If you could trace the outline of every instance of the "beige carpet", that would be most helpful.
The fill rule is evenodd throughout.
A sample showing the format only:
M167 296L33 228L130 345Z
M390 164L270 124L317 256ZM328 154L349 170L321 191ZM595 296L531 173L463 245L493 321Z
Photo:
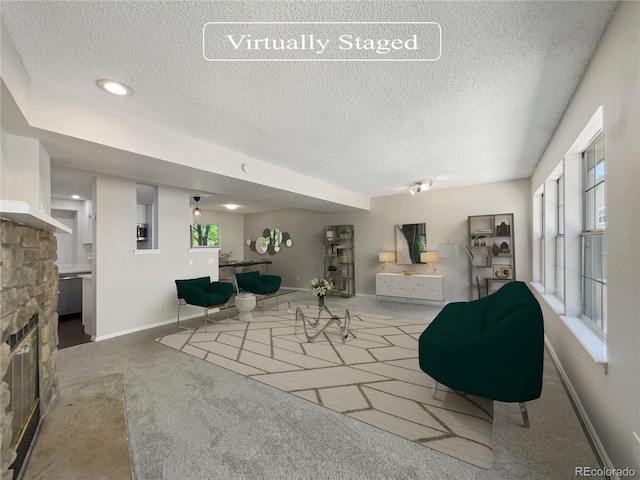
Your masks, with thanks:
M420 370L417 357L418 347L417 339L425 328L424 322L365 313L351 313L352 336L343 344L337 326L333 325L312 343L308 343L301 327L294 333L294 308L299 305L307 316L317 315L317 307L305 304L292 305L280 304L280 310L255 311L252 323L245 323L233 318L209 325L207 333L201 325L194 331L182 331L156 339L160 343L254 379L436 450L483 468L490 468L492 461L492 429L493 401L451 391L442 385L438 387L436 398L432 398L433 380ZM343 316L344 312L335 310L334 314Z
M42 421L41 428L24 473L23 480L93 479L116 480L129 480L133 478L131 462L129 454L124 412L124 392L121 374L114 374L59 388L48 413Z

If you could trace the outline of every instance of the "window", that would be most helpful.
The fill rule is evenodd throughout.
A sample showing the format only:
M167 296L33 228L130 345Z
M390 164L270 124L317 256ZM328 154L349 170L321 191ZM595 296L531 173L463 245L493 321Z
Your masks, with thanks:
M533 220L532 231L533 235L532 239L533 251L532 275L534 283L539 284L539 288L544 286L544 279L543 275L544 267L544 248L543 231L544 227L543 222L543 200L544 184L538 188L533 197L532 212Z
M151 250L158 249L158 186L136 183L136 201L137 223L135 233L136 237L136 250ZM133 228L131 232L133 235Z
M564 299L564 283L565 279L564 274L564 177L560 176L556 182L556 198L557 202L556 217L556 237L555 260L555 278L556 294L560 299Z
M214 224L194 223L192 227L191 238L191 244L192 248L215 247L220 247L220 224Z
M605 236L606 218L605 191L605 161L603 136L601 132L582 153L583 202L582 207L583 218L582 239L582 315L601 331L605 332L606 306L606 240Z
M540 202L541 210L540 208L541 222L541 236L539 240L540 244L539 248L540 250L540 275L541 283L545 285L545 227L545 202L544 193L542 193L540 197Z
M564 324L597 363L607 365L606 332L610 320L606 316L607 295L611 293L606 284L606 247L605 160L604 143L602 138L603 124L602 107L599 107L557 165L549 170L547 178L539 184L533 192L532 226L534 243L532 265L534 284L542 299L553 312L553 319ZM546 267L542 285L537 284L542 266ZM539 258L540 252L546 244L546 262ZM543 232L547 237L547 242L538 243ZM543 201L547 208L540 208Z

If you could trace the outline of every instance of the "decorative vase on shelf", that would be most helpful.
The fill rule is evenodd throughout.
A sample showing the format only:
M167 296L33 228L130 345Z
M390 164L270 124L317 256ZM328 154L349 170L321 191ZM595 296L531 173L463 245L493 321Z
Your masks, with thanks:
M502 222L497 228L497 232L498 236L510 236L510 226L508 225L504 222Z
M317 296L318 300L318 307L320 308L324 308L325 304L325 296L323 295L319 295Z
M494 242L492 249L492 252L494 256L498 256L500 252L500 247Z

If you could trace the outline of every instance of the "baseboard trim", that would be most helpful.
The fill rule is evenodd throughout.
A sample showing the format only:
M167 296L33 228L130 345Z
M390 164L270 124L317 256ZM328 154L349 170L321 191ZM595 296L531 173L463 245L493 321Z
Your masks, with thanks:
M174 323L177 323L177 319L171 319L151 324L137 327L121 331L95 337L95 339L91 339L96 342L113 338L132 333L134 333L145 330ZM201 317L204 315L200 313L181 317L181 321Z
M128 334L166 325L173 323L177 323L177 318L176 318L150 324L104 335L92 337L92 341L96 342ZM182 321L196 318L203 317L203 313L196 313L191 315L181 316L180 320ZM210 309L209 313L216 313L221 310ZM235 305L231 305L227 308L235 308ZM283 287L283 289L293 289L288 287ZM307 289L299 289L303 291Z
M166 325L173 323L177 323L177 319L171 319L162 321L125 330L104 335L97 336L90 338L96 342L101 341L141 331ZM197 313L185 316L181 316L181 321L195 318L202 317L203 313ZM308 291L308 288L286 287L280 287L284 290ZM375 297L375 295L360 294L358 295ZM234 308L232 304L229 308ZM278 296L282 296L283 294Z
M376 298L377 296L374 294L356 293L355 296L358 297L372 298Z
M571 382L547 336L545 334L545 343L557 369L576 409L582 421L588 435L605 469L615 473L615 468L606 451L578 396L576 391ZM613 474L610 479L614 480L620 480L619 476Z

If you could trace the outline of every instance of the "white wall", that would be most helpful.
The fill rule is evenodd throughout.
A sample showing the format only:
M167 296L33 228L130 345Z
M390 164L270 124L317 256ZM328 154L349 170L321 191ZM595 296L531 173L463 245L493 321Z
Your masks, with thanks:
M69 235L54 233L57 240L57 254L56 265L58 265L60 272L64 273L66 266L71 265L75 265L79 263L79 258L77 233L77 228L78 216L76 210L62 210L54 208L52 212L52 217L73 231L73 233Z
M39 142L39 203L36 208L38 208L47 214L50 214L51 208L51 165L50 156L41 144Z
M4 177L5 173L5 166L8 161L8 134L4 128L0 126L0 199L8 198L4 196L4 187L5 183Z
M91 229L91 220L89 216L91 209L91 200L79 200L54 198L50 200L51 208L51 216L72 229L72 234L56 234L58 249L56 263L62 272L73 270L91 270L89 256L90 248L84 244L92 243L92 239L88 233Z
M293 243L291 248L284 247L275 255L259 255L245 246L245 258L266 258L274 261L268 272L283 276L283 286L304 288L313 277L323 276L323 226L337 224L354 224L355 233L356 293L375 295L375 274L382 271L378 258L379 251L395 251L394 224L426 222L428 250L437 250L439 243L446 243L446 237L453 243L464 241L467 236L467 216L498 213L515 213L516 264L517 278L526 281L531 280L530 249L530 183L528 179L514 181L430 191L414 196L407 194L372 198L370 211L339 214L328 214L296 209L249 215L245 215L244 235L251 239L260 236L264 228L277 228L290 233ZM467 301L469 296L469 268L465 252L461 249L459 258L441 259L437 266L437 273L445 275L445 293L448 301ZM415 265L415 269L423 273L431 273L431 267ZM388 266L387 271L398 271L407 267Z
M245 239L255 239L262 236L263 230L277 228L290 234L293 243L292 247L283 246L280 251L274 255L265 254L261 255L250 250L249 246L244 245L244 259L272 260L273 264L268 266L268 273L281 276L283 287L305 288L311 278L323 276L323 226L332 224L331 215L318 212L300 209L286 209L277 211L244 215L244 231Z
M139 329L174 320L177 315L177 305L175 280L209 275L212 281L218 279L218 256L217 249L189 253L189 227L192 220L189 202L189 192L171 187L158 186L158 252L153 253L135 254L137 213L136 208L136 181L115 177L97 176L94 195L94 211L96 215L94 255L94 274L96 294L96 319L98 339ZM201 314L203 310L191 307L181 311L182 315ZM161 302L161 310L156 309L156 302ZM191 258L193 265L188 265ZM211 258L212 264L206 262Z
M567 329L554 311L544 305L545 332L607 454L616 468L631 467L640 472L640 445L634 440L633 432L640 434L640 320L640 251L638 244L640 237L640 113L640 47L638 37L640 21L640 2L621 2L567 110L532 177L531 190L536 191L564 156L599 107L603 106L603 127L605 144L607 223L606 229L607 285L607 317L606 348L609 367L607 375L602 367L594 362L573 334ZM639 453L634 456L634 445Z
M3 144L3 152L0 169L2 173L0 182L3 199L24 201L34 208L48 213L47 207L49 206L50 193L46 199L41 196L46 189L51 187L42 186L41 182L50 183L49 167L45 164L49 163L48 156L37 139L27 138L8 134L4 131L2 136Z

